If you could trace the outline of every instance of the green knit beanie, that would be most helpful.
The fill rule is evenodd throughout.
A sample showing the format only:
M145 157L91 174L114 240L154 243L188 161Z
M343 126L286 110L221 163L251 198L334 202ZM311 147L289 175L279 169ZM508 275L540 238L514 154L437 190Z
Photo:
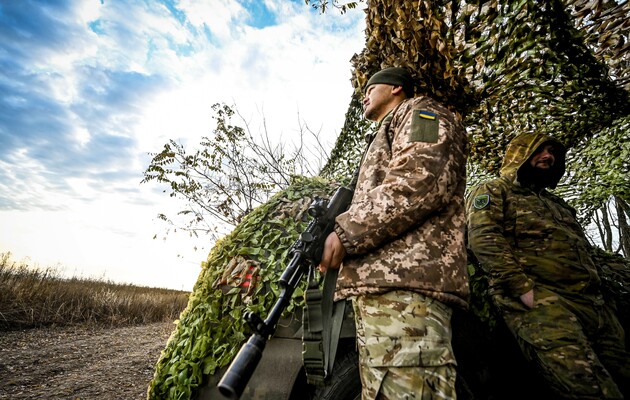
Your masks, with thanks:
M364 90L367 90L370 85L377 84L387 84L395 86L402 86L403 90L408 98L414 97L414 86L412 76L407 69L399 67L390 67L375 73L368 81Z

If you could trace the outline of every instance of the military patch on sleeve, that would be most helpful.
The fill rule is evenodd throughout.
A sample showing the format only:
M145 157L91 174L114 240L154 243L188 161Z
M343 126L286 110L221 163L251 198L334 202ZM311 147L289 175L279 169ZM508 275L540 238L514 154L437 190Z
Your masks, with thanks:
M439 119L438 115L432 112L424 110L412 110L412 121L410 135L410 141L415 142L422 142L437 143L439 131Z
M473 207L477 209L482 209L489 205L490 203L490 195L488 194L480 194L482 195L477 195L473 200Z

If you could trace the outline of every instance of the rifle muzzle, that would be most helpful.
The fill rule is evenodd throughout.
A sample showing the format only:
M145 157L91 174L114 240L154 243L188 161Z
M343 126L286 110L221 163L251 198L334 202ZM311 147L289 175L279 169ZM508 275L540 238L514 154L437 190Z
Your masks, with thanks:
M253 334L248 341L244 344L226 372L221 379L218 385L219 391L225 396L231 399L238 399L242 394L246 386L254 372L262 356L266 341L263 337L257 334Z

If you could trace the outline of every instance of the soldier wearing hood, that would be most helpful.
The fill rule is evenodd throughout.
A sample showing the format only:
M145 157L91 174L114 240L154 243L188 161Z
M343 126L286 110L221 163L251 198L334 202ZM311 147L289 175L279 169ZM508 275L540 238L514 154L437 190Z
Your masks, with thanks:
M630 381L629 354L625 349L624 332L612 309L603 302L597 270L589 254L589 244L575 216L575 211L562 199L545 189L555 188L565 171L565 146L553 137L542 134L524 134L513 139L507 147L499 177L474 188L467 200L468 244L488 276L493 300L528 361L534 363L555 392L564 399L623 399L622 391L628 396L628 385Z

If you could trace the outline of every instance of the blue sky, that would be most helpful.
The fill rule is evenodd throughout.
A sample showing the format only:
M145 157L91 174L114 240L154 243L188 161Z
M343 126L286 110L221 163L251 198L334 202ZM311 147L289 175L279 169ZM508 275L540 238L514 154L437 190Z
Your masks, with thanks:
M165 226L155 218L158 213L173 211L179 205L152 185L139 185L152 152L157 152L169 138L193 146L212 131L211 105L218 102L234 104L256 130L264 116L268 130L280 141L290 140L301 120L314 128L331 147L340 129L352 90L350 83L350 58L364 47L364 13L360 10L320 15L300 0L208 0L150 1L66 0L62 1L0 0L0 217L0 252L11 252L15 261L25 260L43 267L57 266L67 275L102 278L144 285L191 290L211 243L206 237L196 241L185 235L169 235L166 241L152 239L155 233L164 232Z

